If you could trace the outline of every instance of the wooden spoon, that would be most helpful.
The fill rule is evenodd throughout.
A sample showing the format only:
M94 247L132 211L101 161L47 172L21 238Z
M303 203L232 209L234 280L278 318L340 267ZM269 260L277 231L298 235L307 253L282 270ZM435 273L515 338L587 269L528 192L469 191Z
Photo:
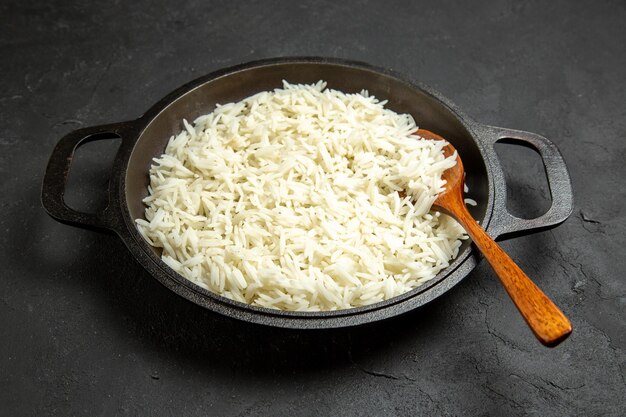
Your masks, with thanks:
M572 331L571 323L560 310L529 278L487 233L483 229L470 214L466 207L463 196L464 178L464 167L457 152L456 165L444 172L442 177L446 180L445 190L435 200L433 207L453 217L463 226L474 243L486 258L530 328L541 343L551 348L567 338ZM420 129L415 133L424 139L437 140L446 140L428 130ZM446 157L454 154L455 148L450 143L443 149Z

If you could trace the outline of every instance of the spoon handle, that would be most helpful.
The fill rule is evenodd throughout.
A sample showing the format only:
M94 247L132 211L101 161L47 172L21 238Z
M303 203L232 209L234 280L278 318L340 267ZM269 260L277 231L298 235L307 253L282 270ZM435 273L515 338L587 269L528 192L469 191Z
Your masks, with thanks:
M531 280L488 234L482 229L468 211L463 203L454 206L453 215L464 227L473 241L483 254L504 286L510 297L539 341L549 347L555 346L568 337L572 330L571 323L561 311Z

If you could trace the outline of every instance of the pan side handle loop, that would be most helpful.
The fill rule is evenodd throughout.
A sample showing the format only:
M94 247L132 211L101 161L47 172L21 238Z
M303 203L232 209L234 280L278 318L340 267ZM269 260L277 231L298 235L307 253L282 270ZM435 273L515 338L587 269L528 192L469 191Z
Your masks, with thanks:
M72 161L76 151L81 146L92 141L121 138L124 142L124 138L129 136L129 132L132 127L130 122L122 122L79 129L69 133L60 140L54 149L47 166L43 181L41 199L44 208L50 216L64 223L89 229L108 230L115 230L116 220L112 213L113 190L109 179L107 206L99 212L93 213L87 213L75 210L68 206L64 199L67 180ZM122 146L119 147L116 158L118 162Z
M573 211L573 193L570 177L564 160L556 145L543 136L529 132L491 126L483 126L481 137L486 145L493 171L495 191L493 226L488 227L490 234L495 237L503 236L510 237L556 226L566 220ZM544 165L552 202L550 208L541 216L531 219L525 219L512 215L506 208L507 194L505 177L496 152L493 145L500 141L514 142L532 148L538 152Z

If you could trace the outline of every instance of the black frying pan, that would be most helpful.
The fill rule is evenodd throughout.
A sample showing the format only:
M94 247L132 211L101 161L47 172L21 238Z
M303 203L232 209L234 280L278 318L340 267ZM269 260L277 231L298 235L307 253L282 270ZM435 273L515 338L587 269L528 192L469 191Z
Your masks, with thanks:
M389 100L388 107L397 112L412 114L420 127L435 132L449 140L459 152L466 170L466 182L478 204L470 210L492 237L508 234L521 234L559 224L572 212L572 191L568 172L558 149L544 137L532 133L489 126L475 122L438 93L426 86L408 81L390 71L355 62L323 58L282 58L254 62L218 71L193 81L166 96L137 120L81 129L68 134L55 146L44 177L42 200L44 207L51 216L62 222L89 228L112 230L123 240L135 259L163 285L183 297L210 310L246 321L287 328L325 328L351 326L389 318L416 308L440 296L462 280L477 265L478 257L469 240L463 244L457 257L450 266L424 285L395 298L364 307L328 312L286 312L251 306L224 298L198 286L176 273L161 261L158 251L146 243L136 229L134 219L144 217L143 198L147 195L148 173L153 158L161 155L170 137L181 130L183 118L190 120L212 111L216 104L238 101L255 93L280 87L283 79L293 83L312 83L321 79L328 82L328 87L346 92L358 92L365 88L378 98ZM506 208L506 186L502 170L493 145L503 139L516 141L536 149L540 154L545 167L552 198L552 205L546 213L535 219L521 219L510 214ZM116 156L108 190L108 205L103 211L93 214L79 212L68 207L64 201L65 184L74 152L79 146L90 141L121 137L122 142Z

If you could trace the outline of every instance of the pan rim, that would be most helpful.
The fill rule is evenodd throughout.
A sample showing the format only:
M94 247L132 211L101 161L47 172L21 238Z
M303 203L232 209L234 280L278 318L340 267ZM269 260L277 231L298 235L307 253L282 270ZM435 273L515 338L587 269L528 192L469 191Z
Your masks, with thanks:
M131 218L126 192L126 171L120 176L118 185L120 210L123 219L122 228L118 233L128 248L148 271L164 285L183 297L204 307L226 315L250 321L279 327L300 328L324 328L357 325L392 317L417 308L439 297L464 279L475 266L480 258L471 244L462 251L448 267L424 284L396 297L366 306L330 311L310 312L285 311L250 305L232 300L201 287L177 273L162 261L140 235L135 226L135 219ZM423 92L444 106L459 122L472 138L482 157L487 175L487 201L484 219L487 231L492 224L494 204L494 186L491 161L479 134L481 125L468 116L449 100L433 89L420 82L413 81L390 69L381 68L357 61L319 57L285 57L254 61L218 70L193 80L166 95L135 121L136 133L134 140L126 146L122 165L128 167L135 146L151 123L175 101L205 84L240 72L268 66L291 64L301 64L330 65L362 70L392 78L411 89ZM382 311L385 317L378 317Z

